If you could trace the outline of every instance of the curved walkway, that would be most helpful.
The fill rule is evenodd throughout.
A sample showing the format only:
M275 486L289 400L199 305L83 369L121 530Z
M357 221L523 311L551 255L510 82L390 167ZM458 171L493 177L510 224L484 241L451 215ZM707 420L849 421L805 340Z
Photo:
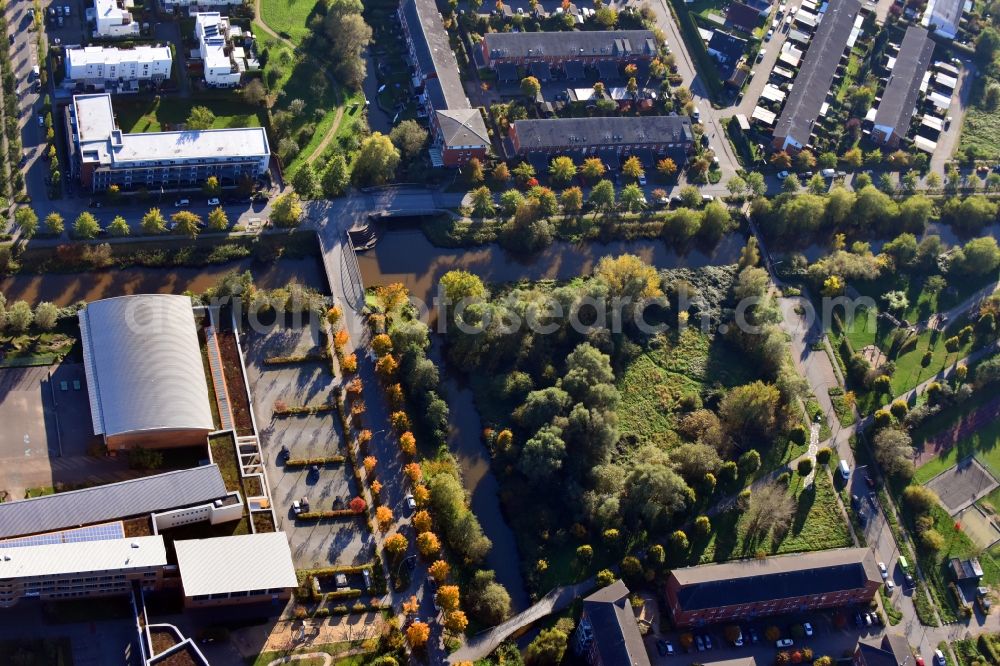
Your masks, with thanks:
M344 108L342 104L338 109L332 125L320 143L304 161L311 164L335 138L344 114ZM294 52L298 47L288 39L282 36L267 24L262 15L262 0L255 0L255 13L257 22L266 34L288 47ZM339 83L326 66L317 62L318 67L324 74L333 86L340 87ZM306 58L314 59L308 54Z
M531 607L493 628L482 632L468 640L464 646L449 656L449 663L454 664L482 659L491 653L507 638L519 630L552 613L566 608L576 599L592 589L596 584L592 577L575 585L556 588Z
M267 666L277 666L301 660L312 659L314 660L319 659L323 659L323 666L330 666L333 660L332 656L323 652L315 652L311 653L290 655L273 660Z

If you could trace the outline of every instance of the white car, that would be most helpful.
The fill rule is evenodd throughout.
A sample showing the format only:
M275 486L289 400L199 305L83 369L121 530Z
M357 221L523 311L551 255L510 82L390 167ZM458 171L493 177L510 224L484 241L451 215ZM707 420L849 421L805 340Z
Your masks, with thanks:
M407 509L411 511L416 509L417 505L415 499L412 494L407 494L404 499Z
M810 622L805 622L803 625L804 632L807 637L812 637L814 632Z
M895 586L894 582L890 579L886 579L885 584L887 590L890 594L894 591Z
M887 580L888 576L887 568L885 563L880 561L878 565L879 570L883 579L883 580Z
M765 37L765 41L769 41L773 38L774 31L773 29L769 29Z
M209 206L219 206L221 202L219 198L217 198L213 197L213 198L208 199L207 204Z
M789 172L786 170L782 170L776 174L776 177L780 180L784 180L789 176Z
M767 53L767 49L765 48L761 48L758 52L756 60L758 63L762 61Z
M784 648L791 647L794 643L793 639L788 638L784 639L780 639L776 641L776 647L780 649L780 648Z
M639 176L638 181L639 185L645 186L647 181L646 180L645 176L644 174Z

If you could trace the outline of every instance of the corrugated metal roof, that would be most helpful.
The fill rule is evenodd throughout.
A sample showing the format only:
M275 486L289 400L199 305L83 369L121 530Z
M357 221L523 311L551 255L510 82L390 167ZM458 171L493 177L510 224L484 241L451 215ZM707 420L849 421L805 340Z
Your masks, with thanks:
M79 314L86 372L95 433L110 435L157 430L214 430L210 401L190 297L160 293L112 298L92 302Z
M118 571L167 565L163 536L155 535L103 541L52 544L6 548L0 554L0 579L10 579L105 571Z
M206 503L226 497L227 493L221 473L216 464L175 471L122 482L24 500L0 503L0 538L28 535L109 521L114 519Z
M189 597L211 594L222 594L245 591L297 587L297 581L286 535L282 532L219 537L206 539L178 541L174 542L179 570L185 595Z

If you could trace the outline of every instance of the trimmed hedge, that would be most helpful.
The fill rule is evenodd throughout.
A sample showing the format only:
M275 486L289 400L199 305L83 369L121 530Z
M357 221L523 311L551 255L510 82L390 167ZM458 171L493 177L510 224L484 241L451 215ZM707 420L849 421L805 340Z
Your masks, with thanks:
M277 417L293 416L298 415L312 415L334 411L337 405L327 403L326 404L311 406L289 406L280 408L276 407L273 410L273 415Z
M281 356L280 355L265 357L262 364L271 366L278 365L294 364L298 363L318 361L323 361L329 359L329 352L325 350L320 351L315 351L304 354Z
M324 595L324 600L329 601L360 597L362 593L361 590L351 588L329 592Z
M334 518L353 517L363 515L350 509L344 509L340 510L329 510L302 512L295 517L300 520L313 520Z
M722 82L719 77L714 61L709 55L701 38L695 19L682 0L671 0L670 5L680 27L683 39L688 52L693 57L696 66L697 74L703 78L713 99L717 97L722 88Z
M287 467L300 467L316 465L342 464L345 459L343 455L328 456L312 458L304 458L300 459L290 458L286 459L284 465Z

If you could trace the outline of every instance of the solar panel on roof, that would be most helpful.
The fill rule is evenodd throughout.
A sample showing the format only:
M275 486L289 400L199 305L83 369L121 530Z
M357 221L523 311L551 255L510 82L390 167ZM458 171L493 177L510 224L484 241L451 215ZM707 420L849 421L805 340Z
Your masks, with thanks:
M0 541L0 548L4 548L85 542L121 539L125 537L123 524L119 521L73 529L46 533L25 537L9 539Z

